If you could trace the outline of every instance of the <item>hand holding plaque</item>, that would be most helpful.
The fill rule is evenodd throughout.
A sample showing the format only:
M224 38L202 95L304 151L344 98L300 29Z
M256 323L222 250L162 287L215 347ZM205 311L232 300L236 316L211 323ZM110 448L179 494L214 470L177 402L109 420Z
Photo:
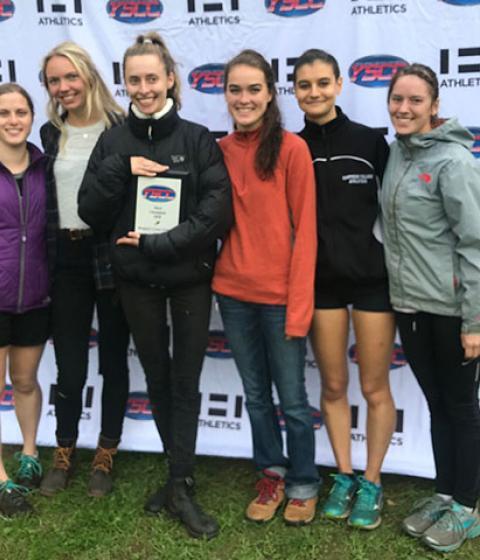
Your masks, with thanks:
M141 234L158 234L163 233L177 226L182 219L182 192L185 187L185 183L189 173L185 171L169 170L155 177L138 176L137 181L137 187L134 225L133 230Z

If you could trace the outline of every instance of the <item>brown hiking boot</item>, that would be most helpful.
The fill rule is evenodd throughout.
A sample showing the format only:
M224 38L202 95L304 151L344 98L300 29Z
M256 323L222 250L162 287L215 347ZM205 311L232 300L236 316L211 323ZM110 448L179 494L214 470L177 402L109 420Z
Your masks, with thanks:
M247 519L257 522L266 522L271 520L284 501L285 494L284 489L284 480L282 477L264 476L257 482L256 487L258 495L255 499L251 501L247 508L246 513Z
M113 485L112 480L113 456L117 454L117 448L105 448L98 446L92 464L92 470L88 485L87 492L89 496L96 497L102 497L111 492Z
M306 525L312 522L315 516L318 498L316 496L309 499L290 499L288 502L283 514L284 520L287 525L292 525L297 526Z
M52 496L58 492L64 490L73 471L73 461L75 454L75 446L70 447L58 447L54 450L53 463L52 467L44 477L42 480L40 487L40 493L45 496Z

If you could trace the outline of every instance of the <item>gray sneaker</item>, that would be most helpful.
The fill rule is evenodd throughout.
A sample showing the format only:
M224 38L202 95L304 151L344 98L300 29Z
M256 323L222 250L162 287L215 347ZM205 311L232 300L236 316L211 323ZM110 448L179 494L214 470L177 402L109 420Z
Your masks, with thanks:
M444 507L450 503L437 495L432 496L418 501L414 503L412 512L403 520L402 525L403 528L406 533L413 537L419 537L437 521L445 511Z
M434 550L441 552L450 552L459 548L465 540L475 538L480 535L480 517L477 510L470 512L457 502L453 501L448 505L444 505L445 511L439 520L426 530L422 537L422 542Z

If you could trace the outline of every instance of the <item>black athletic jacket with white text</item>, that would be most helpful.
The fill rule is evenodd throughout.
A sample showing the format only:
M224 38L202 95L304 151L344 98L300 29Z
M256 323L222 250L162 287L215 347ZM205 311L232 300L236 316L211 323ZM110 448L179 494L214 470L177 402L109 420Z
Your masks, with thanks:
M308 143L314 164L317 190L317 213L318 247L316 281L316 286L338 282L343 282L367 285L381 283L387 279L382 245L376 238L373 231L379 215L378 191L386 164L389 150L387 142L381 132L351 121L337 106L337 117L323 126L306 120L304 129L298 134Z

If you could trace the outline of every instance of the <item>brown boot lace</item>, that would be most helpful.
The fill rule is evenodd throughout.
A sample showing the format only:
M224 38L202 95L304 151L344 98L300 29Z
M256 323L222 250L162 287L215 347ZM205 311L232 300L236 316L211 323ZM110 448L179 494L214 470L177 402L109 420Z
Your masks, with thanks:
M57 447L54 452L53 464L53 468L68 471L71 466L71 458L75 447Z
M107 448L98 447L95 454L92 464L92 469L102 471L108 474L112 470L113 466L113 456L117 454L117 449L113 448L105 449Z

